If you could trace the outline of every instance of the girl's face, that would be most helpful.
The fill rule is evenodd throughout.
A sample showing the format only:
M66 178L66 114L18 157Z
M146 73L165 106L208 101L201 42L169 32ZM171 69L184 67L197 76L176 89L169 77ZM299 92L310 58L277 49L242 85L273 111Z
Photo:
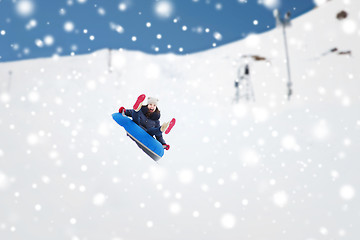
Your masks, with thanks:
M149 111L153 113L156 109L156 105L152 104L148 104L148 107Z

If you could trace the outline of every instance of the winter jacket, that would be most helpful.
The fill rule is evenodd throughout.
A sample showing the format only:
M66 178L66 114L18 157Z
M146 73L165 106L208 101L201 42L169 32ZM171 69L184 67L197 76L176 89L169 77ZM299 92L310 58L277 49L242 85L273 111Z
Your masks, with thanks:
M140 118L140 122L139 126L145 130L146 131L152 128L160 128L160 113L159 111L155 111L155 112L151 114L148 109L147 106L142 106L140 110L139 111ZM166 143L159 129L160 134L156 135L155 136L158 141L163 145L167 144ZM125 114L127 116L132 117L133 109L126 109Z

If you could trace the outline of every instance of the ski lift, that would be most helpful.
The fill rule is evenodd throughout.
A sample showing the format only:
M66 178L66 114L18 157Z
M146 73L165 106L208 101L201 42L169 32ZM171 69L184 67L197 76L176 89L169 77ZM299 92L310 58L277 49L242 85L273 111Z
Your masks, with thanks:
M249 63L245 63L243 64L242 64L238 67L237 76L234 82L234 86L236 90L235 95L235 102L238 102L241 98L245 98L248 101L253 100L251 101L255 101L254 93L251 81L250 74L250 70Z
M273 14L276 20L276 24L277 26L281 25L282 26L284 42L285 52L286 55L287 71L288 78L287 87L288 90L287 95L289 101L291 96L293 92L292 87L293 84L292 84L290 68L290 61L289 57L287 40L286 31L286 27L291 26L290 20L291 14L292 13L288 12L285 14L283 19L280 19L279 11L276 8L273 12Z

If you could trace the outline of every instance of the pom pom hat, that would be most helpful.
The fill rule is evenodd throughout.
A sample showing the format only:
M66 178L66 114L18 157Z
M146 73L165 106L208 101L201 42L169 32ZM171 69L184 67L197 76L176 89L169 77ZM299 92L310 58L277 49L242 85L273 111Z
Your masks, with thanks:
M150 97L148 97L148 104L154 104L156 107L158 105L158 101L160 101L156 98Z

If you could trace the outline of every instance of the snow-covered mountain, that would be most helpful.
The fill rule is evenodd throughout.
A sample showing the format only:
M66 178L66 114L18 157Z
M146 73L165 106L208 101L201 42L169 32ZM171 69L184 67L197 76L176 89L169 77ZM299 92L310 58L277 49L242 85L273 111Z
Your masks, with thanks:
M360 2L348 0L328 2L317 9L295 20L286 31L289 48L293 96L287 101L287 76L283 36L281 28L212 50L188 56L164 55L147 55L140 52L102 50L89 55L15 62L0 64L0 207L0 239L132 240L137 239L277 239L311 240L320 239L358 239L360 235L359 225L360 203L357 193L360 187L359 165L360 147L360 102L359 37ZM172 147L157 164L141 151L125 134L124 130L112 120L111 116L121 105L130 108L140 93L158 97L163 122L176 117L178 123L165 139ZM248 62L250 68L250 77L256 101L234 100L236 91L234 85L239 69ZM335 16L343 10L348 14L345 19L340 20ZM264 61L256 61L251 56L260 57Z

